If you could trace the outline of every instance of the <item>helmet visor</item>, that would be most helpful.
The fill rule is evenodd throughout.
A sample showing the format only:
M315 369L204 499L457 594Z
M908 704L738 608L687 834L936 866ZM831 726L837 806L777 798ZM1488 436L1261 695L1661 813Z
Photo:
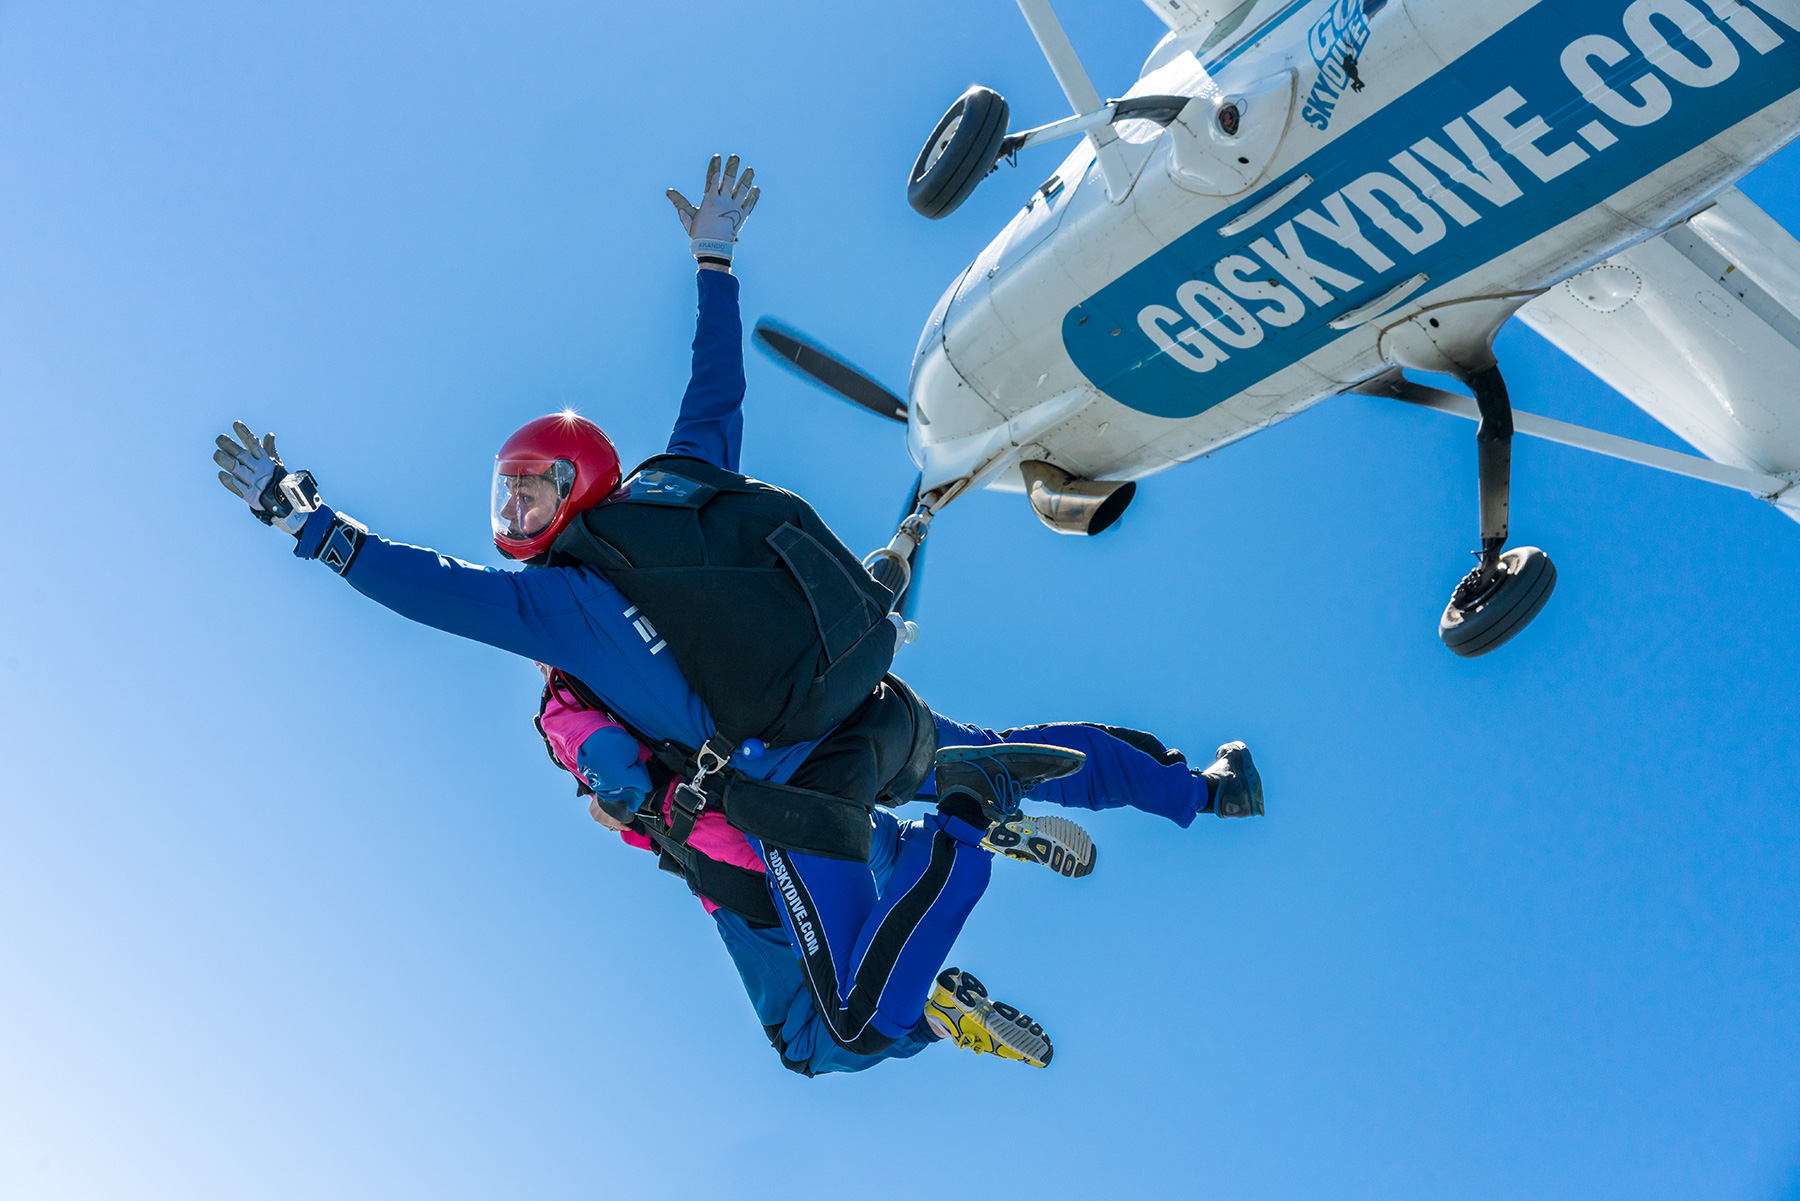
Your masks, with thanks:
M495 537L519 541L534 538L550 528L573 486L575 475L574 464L565 459L552 461L496 461L491 498L491 519Z

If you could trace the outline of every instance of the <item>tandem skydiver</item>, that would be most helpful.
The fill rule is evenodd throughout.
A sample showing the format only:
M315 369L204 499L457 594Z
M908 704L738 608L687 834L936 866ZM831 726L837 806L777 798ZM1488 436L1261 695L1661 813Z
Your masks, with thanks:
M665 853L660 866L687 876L734 962L758 1020L785 1067L805 1075L864 1070L888 1059L907 1058L945 1037L974 1053L1047 1064L1052 1047L1040 1025L1012 1006L991 999L975 975L953 967L941 971L926 1003L924 1023L872 1056L851 1053L834 1042L809 989L764 879L765 867L745 836L714 812L701 816L680 859ZM1082 770L1037 786L1023 800L1096 810L1130 805L1187 827L1199 813L1213 810L1208 779L1189 770L1184 756L1143 732L1067 725L1043 726L997 732L956 723L932 714L942 744L1071 742L1089 748ZM546 679L536 724L554 761L571 773L590 800L590 815L632 846L656 853L674 779L652 779L652 753L608 714L583 702L554 671L540 664ZM1021 861L1041 863L1066 876L1086 875L1096 858L1083 830L1063 818L1028 817L994 825L982 846ZM876 809L869 867L880 892L886 892L901 851L913 840L931 835L924 822L899 820L888 810ZM1043 1037L1043 1047L1013 1045L995 1035ZM938 790L928 778L918 799L931 800Z
M241 422L217 442L221 481L263 521L296 538L295 555L321 561L367 596L409 618L551 665L576 701L615 719L667 778L662 814L638 823L704 896L692 835L713 816L747 837L822 1030L850 1056L880 1056L931 1028L923 1014L951 945L988 880L994 846L1027 844L1032 820L1017 812L1021 795L1079 769L1084 755L1117 758L1133 774L1161 766L1152 752L1094 726L1036 727L1028 744L941 722L887 669L897 644L886 593L801 498L738 474L744 384L737 281L729 269L738 231L760 194L734 157L722 169L715 155L699 206L670 191L698 264L699 312L691 378L668 449L621 481L617 453L600 428L570 412L529 422L502 446L494 470L493 523L496 547L535 570L486 569L383 539L321 502L311 476L282 466L271 434L259 442ZM1230 743L1205 773L1162 773L1181 787L1152 799L1109 797L1182 819L1198 812L1245 817L1262 811L1260 780L1242 743ZM949 972L950 1036L1043 1065L1051 1050L1041 1031ZM877 831L888 837L878 807L909 802L933 778L939 805L906 837L892 836L887 880L877 881Z

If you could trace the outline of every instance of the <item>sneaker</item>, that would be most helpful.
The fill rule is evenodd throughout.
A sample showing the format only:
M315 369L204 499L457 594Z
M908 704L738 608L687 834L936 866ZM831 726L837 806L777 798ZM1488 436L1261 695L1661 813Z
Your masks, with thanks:
M1258 816L1264 813L1262 784L1247 747L1243 742L1230 742L1218 748L1216 761L1199 774L1215 782L1213 810L1220 818Z
M1021 814L992 824L980 845L989 850L1024 862L1039 863L1066 877L1077 878L1090 874L1094 870L1098 851L1086 831L1071 820L1058 816L1039 816Z
M1038 1023L1007 1003L990 1001L985 987L971 974L950 967L941 972L924 1011L933 1031L978 1054L994 1054L1002 1058L1022 1061L1038 1067L1047 1067L1054 1052L1049 1038Z
M979 803L990 824L1017 815L1023 795L1043 782L1079 771L1086 761L1083 753L1056 746L1018 743L1002 743L985 746L958 746L939 748L935 760L936 781L940 801L960 794L969 796Z

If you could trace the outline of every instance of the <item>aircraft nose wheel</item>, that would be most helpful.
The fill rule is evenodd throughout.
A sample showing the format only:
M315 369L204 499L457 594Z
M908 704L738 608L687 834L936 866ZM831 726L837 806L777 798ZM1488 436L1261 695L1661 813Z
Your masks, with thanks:
M1521 547L1502 553L1491 570L1484 565L1475 567L1458 585L1440 620L1439 634L1446 646L1461 657L1472 658L1489 652L1512 638L1536 616L1550 597L1556 582L1556 568L1547 554L1537 547Z
M909 178L908 199L915 211L930 219L940 219L957 208L996 165L1009 122L1008 104L998 93L976 85L963 94L942 117L919 155Z
M1511 639L1537 615L1549 598L1557 580L1554 565L1544 551L1530 546L1502 552L1508 534L1510 489L1510 450L1513 431L1512 409L1498 366L1470 374L1468 379L1482 417L1477 432L1482 549L1480 563L1457 586L1440 620L1439 636L1448 648L1463 658L1482 656Z

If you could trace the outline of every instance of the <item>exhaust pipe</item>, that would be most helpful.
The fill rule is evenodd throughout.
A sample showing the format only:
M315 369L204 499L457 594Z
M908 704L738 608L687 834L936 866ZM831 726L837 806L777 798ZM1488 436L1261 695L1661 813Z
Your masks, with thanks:
M1075 479L1065 471L1047 462L1031 460L1019 464L1033 510L1044 524L1058 533L1074 535L1097 535L1119 520L1135 495L1136 481L1096 481Z

